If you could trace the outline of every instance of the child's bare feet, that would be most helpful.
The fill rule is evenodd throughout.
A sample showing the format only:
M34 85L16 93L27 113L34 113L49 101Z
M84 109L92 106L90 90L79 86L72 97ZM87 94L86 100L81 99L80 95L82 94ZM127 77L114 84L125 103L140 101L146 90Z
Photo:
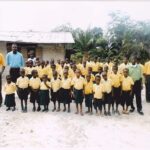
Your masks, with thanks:
M64 108L63 111L64 113L66 110L66 108Z
M57 109L55 108L51 111L53 112Z
M88 111L85 112L86 114L90 112Z
M76 111L75 114L78 114L80 112Z
M83 112L80 112L80 115L83 116L84 115Z

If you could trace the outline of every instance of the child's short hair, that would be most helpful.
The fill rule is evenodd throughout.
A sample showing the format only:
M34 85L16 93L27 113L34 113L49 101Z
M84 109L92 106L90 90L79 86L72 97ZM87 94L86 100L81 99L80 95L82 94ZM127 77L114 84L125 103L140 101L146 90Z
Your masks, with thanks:
M6 75L6 79L11 79L11 76L10 75Z

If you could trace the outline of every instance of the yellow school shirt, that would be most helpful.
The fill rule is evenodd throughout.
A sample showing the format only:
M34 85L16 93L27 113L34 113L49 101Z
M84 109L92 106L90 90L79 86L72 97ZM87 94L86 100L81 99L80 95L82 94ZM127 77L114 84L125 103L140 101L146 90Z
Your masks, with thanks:
M94 72L98 72L98 68L100 67L100 63L98 62L95 63L94 61L92 64L92 71Z
M28 88L29 84L29 78L25 76L26 77L19 77L17 80L16 84L18 87L23 89Z
M31 75L32 74L32 70L34 70L34 67L24 67L25 71L26 76L27 75Z
M109 77L110 78L112 82L112 86L116 88L117 88L121 85L121 81L122 77L120 73L114 74L115 73L111 73Z
M53 72L50 66L47 66L47 74L49 79L51 79L53 76Z
M90 82L85 81L84 92L86 94L92 94L93 92L93 82L90 81Z
M95 81L95 77L94 74L91 74L91 81L94 82Z
M144 68L144 74L146 75L150 75L150 61L149 61L145 63Z
M38 74L41 79L43 76L44 75L48 75L48 68L46 67L42 68L41 65L38 69Z
M75 76L76 78L76 73L71 69L69 71L69 76L72 80Z
M60 70L61 66L60 64L56 63L56 71L58 72Z
M53 78L52 77L51 83L51 87L53 91L53 92L57 92L60 88L61 84L61 81L58 77L56 80Z
M129 76L125 78L123 75L122 80L122 90L125 91L130 91L132 86L133 85L134 85L133 79Z
M47 90L51 87L51 83L48 81L45 83L49 86L47 87L43 81L42 81L40 85L40 90Z
M94 98L98 99L102 99L103 97L103 85L102 84L96 85L98 84L94 84L93 86Z
M88 73L88 69L86 65L86 67L82 66L81 70L81 74L84 76L86 76Z
M70 89L72 85L71 84L71 78L66 78L68 79L62 78L61 83L61 88L66 89Z
M80 76L79 78L75 77L72 81L72 84L74 88L78 90L82 90L84 87L85 83L85 79L84 78Z
M110 93L112 90L112 83L110 79L107 79L107 81L103 79L101 82L103 87L103 92L106 93Z
M16 90L16 86L15 83L12 82L9 84L6 83L4 86L4 91L6 95L13 94L14 94Z
M40 87L41 81L39 77L34 78L32 77L29 82L29 86L33 89L39 89Z
M79 68L81 71L82 67L82 65L83 64L79 63L76 65L78 70Z

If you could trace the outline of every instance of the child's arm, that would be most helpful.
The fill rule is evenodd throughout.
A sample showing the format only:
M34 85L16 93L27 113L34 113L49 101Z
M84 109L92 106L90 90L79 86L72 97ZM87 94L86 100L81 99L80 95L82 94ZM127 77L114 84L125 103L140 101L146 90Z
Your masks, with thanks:
M44 85L45 84L47 88L51 88L50 84L47 84L47 81L44 81Z

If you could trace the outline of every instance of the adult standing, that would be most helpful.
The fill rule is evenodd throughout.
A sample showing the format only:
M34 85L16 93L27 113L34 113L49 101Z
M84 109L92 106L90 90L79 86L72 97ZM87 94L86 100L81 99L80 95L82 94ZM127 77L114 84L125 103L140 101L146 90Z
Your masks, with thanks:
M2 95L2 75L4 71L5 67L4 57L0 52L0 108L2 104L2 98L3 100Z
M141 98L142 82L142 69L140 65L138 64L137 63L137 59L134 55L132 58L132 62L129 66L128 68L129 70L129 75L133 80L134 81L133 90L131 102L131 108L130 112L132 112L136 109L135 108L133 103L134 95L136 99L137 110L140 115L141 115L145 114L142 111L142 105Z
M18 51L17 44L13 43L15 44L12 44L12 51L7 54L6 59L7 64L10 68L10 75L11 77L13 82L15 83L17 79L20 75L20 68L24 66L24 60L22 54L19 52Z
M146 62L144 66L144 72L145 80L146 94L146 100L149 104L150 102L150 60Z

